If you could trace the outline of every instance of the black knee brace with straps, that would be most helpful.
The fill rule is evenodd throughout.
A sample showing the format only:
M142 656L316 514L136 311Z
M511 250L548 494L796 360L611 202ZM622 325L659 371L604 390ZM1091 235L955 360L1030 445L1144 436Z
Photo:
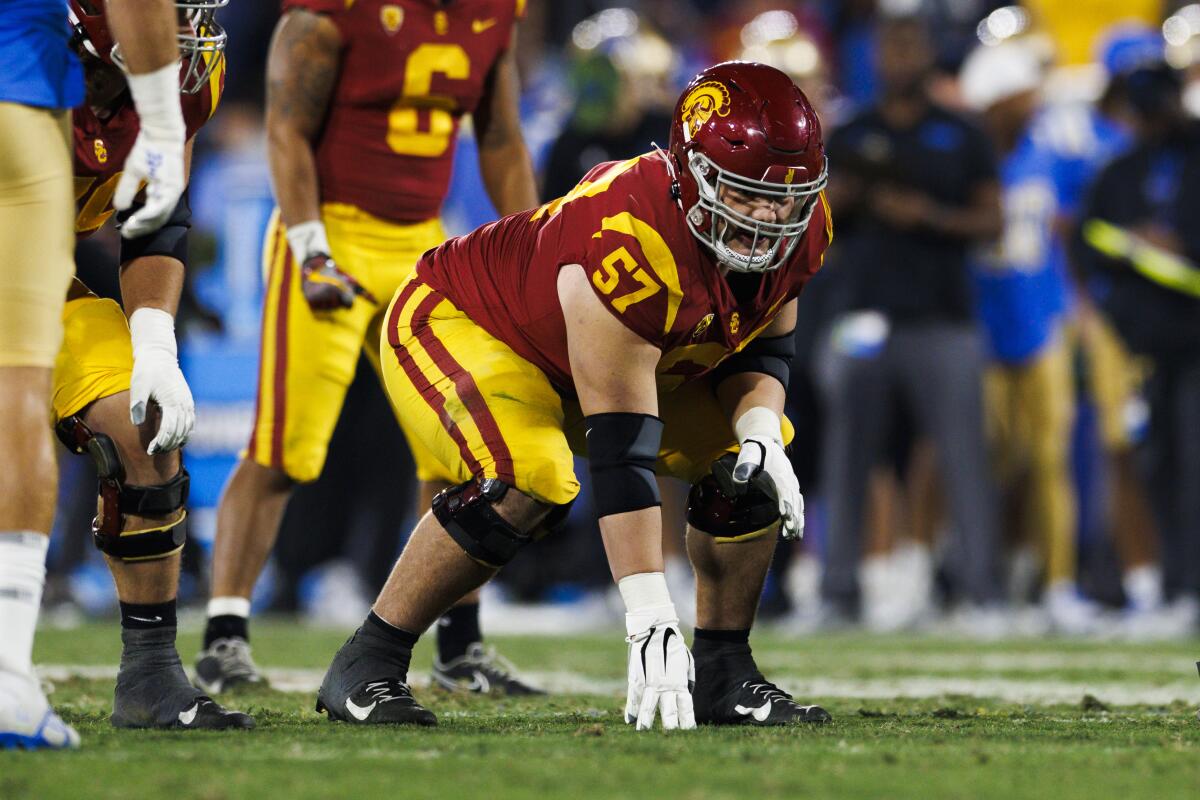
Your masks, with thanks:
M742 494L733 494L727 485L724 489L711 472L692 486L688 500L687 521L695 529L724 542L748 540L767 534L780 519L777 501L750 483ZM730 475L737 460L736 454L725 454L714 467Z
M459 546L473 559L487 566L499 568L511 561L518 551L532 540L532 535L523 533L500 516L492 506L500 502L510 487L497 478L473 479L439 492L432 502L432 513Z
M126 484L124 467L115 444L107 434L93 432L77 414L61 420L56 427L56 432L66 447L74 453L89 455L96 465L99 477L98 492L101 499L100 511L93 522L93 537L96 547L107 555L126 561L145 561L166 558L180 551L186 539L186 510L179 518L160 526L141 530L124 531L125 515L162 516L183 510L188 498L190 481L187 471L181 467L179 473L163 484L148 486Z

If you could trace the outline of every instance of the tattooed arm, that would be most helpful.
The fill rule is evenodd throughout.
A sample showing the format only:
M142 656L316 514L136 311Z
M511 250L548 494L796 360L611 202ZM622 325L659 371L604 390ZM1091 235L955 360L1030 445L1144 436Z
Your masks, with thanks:
M319 219L319 191L313 145L323 124L340 63L341 38L336 26L325 16L301 9L287 11L278 24L271 43L267 68L267 98L266 123L268 139L268 160L277 202L285 226Z
M478 157L484 183L490 198L500 215L511 214L537 206L538 196L532 163L521 132L518 104L520 91L514 53L518 42L515 25L509 47L492 67L485 86L485 93L474 115L474 122L478 143Z

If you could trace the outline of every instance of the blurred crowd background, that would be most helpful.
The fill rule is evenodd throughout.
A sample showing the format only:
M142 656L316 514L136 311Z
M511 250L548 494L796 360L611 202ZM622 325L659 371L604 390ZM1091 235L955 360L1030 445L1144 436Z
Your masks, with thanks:
M1139 0L1031 0L1019 6L985 0L648 0L615 4L590 0L531 0L520 33L523 129L547 199L562 195L594 164L665 146L672 105L690 76L712 62L734 58L766 61L790 73L819 109L829 152L835 239L822 271L800 299L799 351L788 408L799 434L790 450L807 499L807 538L779 549L761 611L795 632L847 625L892 632L947 624L981 637L1006 633L1172 637L1196 634L1200 612L1200 141L1200 4ZM198 425L185 453L192 484L191 538L181 601L202 602L217 499L252 423L259 328L261 235L272 206L262 122L264 58L279 6L270 0L234 0L220 15L230 35L226 92L219 111L199 137L190 195L196 219L181 335L183 364L197 401ZM357 624L412 526L412 463L374 375L364 363L347 402L323 476L293 499L271 567L256 591L256 609L299 613L318 623ZM484 604L485 628L611 625L610 581L585 487L568 532L528 548L500 577ZM117 600L88 534L96 493L88 459L64 458L48 603L61 621L109 611ZM468 125L444 215L447 229L460 234L495 217L481 186ZM664 486L669 575L677 601L687 596L690 573L680 545L685 487ZM117 293L115 236L81 242L80 276L99 293ZM998 186L1004 219L985 211Z

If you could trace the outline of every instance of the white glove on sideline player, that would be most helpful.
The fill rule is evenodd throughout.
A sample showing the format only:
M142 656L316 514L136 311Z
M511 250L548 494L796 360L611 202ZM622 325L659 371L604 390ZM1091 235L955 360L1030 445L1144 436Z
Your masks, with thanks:
M146 420L149 401L154 400L161 408L161 418L158 430L147 451L150 455L179 448L187 441L195 422L195 412L192 394L179 367L173 317L161 309L144 307L136 310L130 318L130 325L133 354L133 365L130 389L130 417L134 425L140 425Z
M675 609L671 603L663 572L635 574L622 579L617 583L627 608L626 620L629 648L627 700L625 710L626 724L636 724L636 730L651 730L656 715L660 715L663 730L696 728L691 692L695 677L694 662L681 634Z
M139 118L140 129L133 147L125 161L123 172L113 196L113 207L121 212L131 207L142 181L146 182L144 205L121 224L121 234L126 238L134 238L153 232L162 226L173 212L185 187L184 151L186 132L180 101L179 64L175 61L153 72L126 76Z
M733 471L732 479L735 490L743 489L750 484L756 485L769 496L777 500L782 521L782 535L784 539L798 539L804 536L804 501L792 466L784 450L780 416L768 408L758 406L746 411L736 422L734 427L741 449Z

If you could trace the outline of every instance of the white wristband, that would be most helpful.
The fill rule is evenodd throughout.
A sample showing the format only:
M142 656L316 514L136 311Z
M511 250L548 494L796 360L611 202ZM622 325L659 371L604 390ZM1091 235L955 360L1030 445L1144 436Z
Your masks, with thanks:
M135 358L142 354L152 351L160 351L168 354L177 360L177 348L173 315L163 310L150 307L143 307L134 311L129 320L133 354Z
M782 421L779 415L770 409L760 406L756 406L745 412L734 424L734 431L739 443L751 437L767 438L782 444Z
M286 235L293 257L298 264L303 265L308 258L315 254L331 255L331 251L327 236L326 230L322 222L318 220L311 220L287 227Z
M678 624L678 615L671 600L664 573L660 572L630 574L618 582L618 587L627 609L626 620L627 634L632 637L644 632L653 626L660 624Z
M179 62L173 61L163 67L148 73L127 75L127 80L141 126L148 134L178 138L182 141L186 130L180 102Z

